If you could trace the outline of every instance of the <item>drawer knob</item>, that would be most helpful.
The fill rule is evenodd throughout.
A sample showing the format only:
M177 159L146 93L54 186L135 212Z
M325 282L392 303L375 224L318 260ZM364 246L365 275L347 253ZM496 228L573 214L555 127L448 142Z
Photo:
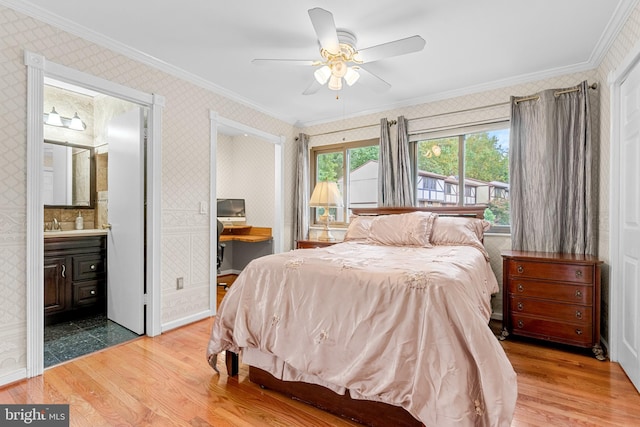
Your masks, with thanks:
M91 270L95 270L96 268L95 264L91 264L90 267Z
M518 302L517 307L518 310L522 311L524 307L524 306L522 302Z
M524 326L524 322L522 320L518 320L517 324L519 328L523 328Z
M578 319L582 319L583 317L582 312L580 310L576 310L576 318Z
M576 270L575 274L576 278L582 278L583 274L582 270Z
M524 290L524 286L522 284L518 284L517 288L518 292L523 292Z
M518 265L517 267L517 271L520 275L521 274L524 272L524 267L522 265Z
M581 290L576 290L575 293L576 298L582 298L582 294L583 295Z
M575 330L576 334L578 335L582 335L582 330L578 328L578 329Z
M90 293L91 295L95 295L96 293L96 291L95 290L91 290Z

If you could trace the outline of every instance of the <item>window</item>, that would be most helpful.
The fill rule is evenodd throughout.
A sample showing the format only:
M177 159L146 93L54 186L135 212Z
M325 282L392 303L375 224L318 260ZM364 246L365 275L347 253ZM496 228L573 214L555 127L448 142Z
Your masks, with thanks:
M503 123L443 132L426 133L412 136L411 140L416 144L413 151L414 165L416 172L416 206L477 205L488 205L485 216L494 226L493 231L508 231L509 221L509 175L508 170L509 128L507 123ZM427 187L426 181L436 181ZM464 190L460 191L462 185Z
M378 170L379 142L377 138L363 141L315 147L311 149L312 171L312 190L316 182L327 181L336 182L344 200L344 208L332 208L329 213L335 222L345 224L349 221L351 207L377 207L378 187ZM318 219L323 213L323 208L316 208L313 217L318 224ZM345 174L344 170L348 170L348 174Z

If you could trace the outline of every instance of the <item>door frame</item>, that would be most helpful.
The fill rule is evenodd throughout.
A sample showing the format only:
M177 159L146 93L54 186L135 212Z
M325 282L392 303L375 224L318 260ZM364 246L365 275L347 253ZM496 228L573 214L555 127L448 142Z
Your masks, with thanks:
M43 203L41 194L43 153L42 146L43 135L44 81L45 76L138 104L149 109L147 131L147 146L146 157L147 177L146 182L147 200L146 275L146 335L153 336L160 334L160 293L161 185L161 137L162 110L165 101L163 96L145 93L47 60L44 55L24 50L24 61L27 71L27 201L26 234L27 323L26 327L27 343L27 364L26 374L28 378L43 374L44 368L44 235L43 225L44 221Z
M609 341L609 356L611 361L617 362L619 358L620 344L622 340L622 321L621 316L623 303L622 282L623 264L620 255L621 251L620 238L620 218L621 212L620 201L621 175L613 173L620 170L621 116L621 86L635 66L640 66L640 43L634 46L617 68L609 73L608 82L610 89L610 185L609 189L610 199L610 233L609 240L611 269L610 274Z

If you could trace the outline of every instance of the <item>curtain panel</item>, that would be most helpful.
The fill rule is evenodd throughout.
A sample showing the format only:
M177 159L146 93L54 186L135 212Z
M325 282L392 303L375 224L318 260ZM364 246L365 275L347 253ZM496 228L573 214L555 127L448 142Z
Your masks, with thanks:
M309 136L305 134L300 133L297 139L296 176L294 184L294 228L292 247L296 248L295 241L300 240L306 240L308 235L310 216L309 207L308 203L310 198L309 191L310 184L309 183Z
M512 248L517 250L555 252L597 255L598 167L596 160L597 146L592 138L588 85L585 80L576 88L546 90L532 97L511 97L510 159L510 188Z
M378 170L378 180L379 184L378 201L378 206L413 206L413 185L411 171L411 162L409 154L409 141L407 120L401 115L397 121L398 127L397 138L392 138L390 132L390 124L386 118L381 119L380 128L380 144Z

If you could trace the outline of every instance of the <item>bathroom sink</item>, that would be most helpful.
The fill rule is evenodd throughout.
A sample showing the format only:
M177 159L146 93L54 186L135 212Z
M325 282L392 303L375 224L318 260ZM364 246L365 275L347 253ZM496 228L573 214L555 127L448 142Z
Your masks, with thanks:
M85 236L106 235L109 230L101 229L84 229L80 230L64 230L48 231L44 231L44 238L59 237L64 237Z

